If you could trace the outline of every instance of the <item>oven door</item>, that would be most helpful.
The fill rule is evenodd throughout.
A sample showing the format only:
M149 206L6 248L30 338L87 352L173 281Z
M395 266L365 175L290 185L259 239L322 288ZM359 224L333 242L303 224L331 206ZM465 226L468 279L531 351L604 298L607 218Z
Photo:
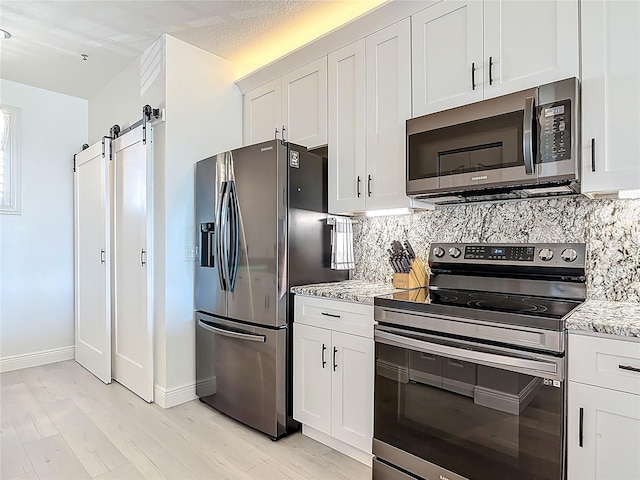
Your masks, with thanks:
M374 480L418 478L427 479L519 480L534 479L548 479L559 480L564 478L564 358L534 354L450 339L378 325L375 332L376 354L374 441Z

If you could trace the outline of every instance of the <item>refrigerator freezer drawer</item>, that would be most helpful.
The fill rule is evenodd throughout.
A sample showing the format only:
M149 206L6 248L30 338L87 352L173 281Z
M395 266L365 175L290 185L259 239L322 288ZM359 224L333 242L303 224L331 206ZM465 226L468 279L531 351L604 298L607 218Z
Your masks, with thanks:
M202 400L217 410L270 436L276 438L284 434L286 429L286 358L285 353L287 328L269 329L239 323L196 311L196 394Z

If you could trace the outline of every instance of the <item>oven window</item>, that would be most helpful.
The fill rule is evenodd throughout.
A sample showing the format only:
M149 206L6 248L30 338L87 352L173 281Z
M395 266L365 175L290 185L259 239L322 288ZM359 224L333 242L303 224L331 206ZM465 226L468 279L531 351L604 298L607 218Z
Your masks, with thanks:
M523 110L510 113L420 133L409 136L409 180L417 180L426 178L475 172L508 167L523 166L522 141Z
M375 408L374 437L379 440L441 467L473 480L492 480L561 479L563 470L563 402L564 382L554 385L546 385L542 378L377 343L376 348Z

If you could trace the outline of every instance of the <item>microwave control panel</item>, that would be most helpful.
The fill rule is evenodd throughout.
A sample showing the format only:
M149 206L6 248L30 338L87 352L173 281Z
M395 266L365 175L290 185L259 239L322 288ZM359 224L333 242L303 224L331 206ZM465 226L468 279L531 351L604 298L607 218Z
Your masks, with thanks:
M539 149L539 163L554 162L571 159L571 100L565 100L541 105L537 108L538 117Z

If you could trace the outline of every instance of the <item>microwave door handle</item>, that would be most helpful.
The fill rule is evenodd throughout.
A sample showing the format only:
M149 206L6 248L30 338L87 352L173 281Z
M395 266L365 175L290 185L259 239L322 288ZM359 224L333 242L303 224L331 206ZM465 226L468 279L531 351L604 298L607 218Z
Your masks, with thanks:
M470 350L451 346L432 343L379 330L375 330L375 342L442 356L449 358L476 363L488 366L507 369L512 368L537 372L539 377L542 374L558 374L558 366L554 363L493 353Z
M533 134L535 106L535 97L528 97L525 101L523 125L523 152L525 171L526 175L531 175L535 174L534 155L534 141Z

